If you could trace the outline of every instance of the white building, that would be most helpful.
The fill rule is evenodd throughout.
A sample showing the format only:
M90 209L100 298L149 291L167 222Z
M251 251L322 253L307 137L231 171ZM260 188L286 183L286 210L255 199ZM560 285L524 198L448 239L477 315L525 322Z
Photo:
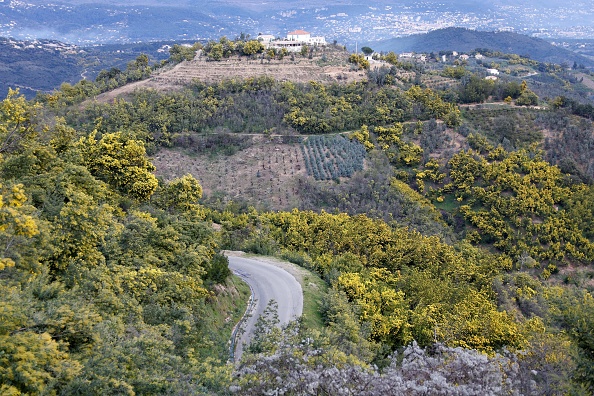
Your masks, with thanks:
M295 30L287 34L286 41L295 41L315 45L315 44L322 45L326 44L325 38L321 36L312 37L310 33L303 30Z
M500 74L499 70L495 69L487 69L487 72L492 75L496 75L495 76Z
M325 37L312 37L310 33L303 30L296 30L288 33L285 39L277 39L275 36L267 34L259 34L256 39L262 42L263 45L267 48L285 49L289 52L300 52L304 44L312 46L317 45L326 45Z
M310 33L303 30L294 30L296 31L289 32L287 35L287 41L292 41L309 42L311 35Z
M260 41L266 46L276 39L274 35L264 34L259 34L256 39L256 40Z
M302 42L290 40L276 40L268 44L270 48L275 48L280 49L284 48L289 52L300 52L304 43Z

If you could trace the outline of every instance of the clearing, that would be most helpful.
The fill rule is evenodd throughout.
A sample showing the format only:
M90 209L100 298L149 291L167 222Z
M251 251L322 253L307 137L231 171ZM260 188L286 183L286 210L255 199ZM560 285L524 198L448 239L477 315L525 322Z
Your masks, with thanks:
M296 180L298 176L306 176L305 164L299 143L288 144L282 142L282 137L269 137L262 135L255 135L250 138L250 146L229 156L221 153L213 155L192 153L181 149L162 149L151 159L157 170L157 175L169 180L190 173L201 183L206 197L219 193L230 199L247 201L256 206L266 203L274 210L286 209L299 206Z

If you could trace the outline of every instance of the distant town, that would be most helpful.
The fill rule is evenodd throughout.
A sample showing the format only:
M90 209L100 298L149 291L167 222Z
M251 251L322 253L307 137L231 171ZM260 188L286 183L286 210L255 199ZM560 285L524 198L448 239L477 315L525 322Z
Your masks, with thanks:
M166 40L208 40L225 35L231 38L238 36L242 32L257 31L266 32L276 37L286 32L290 26L311 32L312 37L324 36L329 40L345 43L356 42L371 42L422 33L448 27L461 27L479 30L500 31L509 31L557 41L576 39L594 39L594 1L571 2L561 7L531 6L524 2L511 5L494 4L490 7L484 4L455 6L448 2L425 1L416 3L412 7L410 2L388 5L371 2L367 5L350 4L314 7L305 3L298 7L287 4L288 10L273 6L269 9L262 2L262 10L257 14L240 7L229 9L206 9L180 6L169 10L165 19L156 8L135 6L92 5L82 4L76 6L55 4L37 5L12 0L0 3L4 4L0 10L0 36L31 40L39 38L53 39L83 45L102 43L127 43ZM23 16L34 11L39 21L33 25ZM72 14L77 14L78 24L71 23Z
M320 10L316 16L319 26L319 31L327 35L352 40L361 40L374 41L423 33L449 27L463 27L476 30L509 31L547 39L551 38L564 39L594 39L594 25L591 18L583 18L587 15L594 15L594 3L590 3L590 9L565 8L546 10L525 9L521 6L501 6L499 10L488 13L478 12L464 12L430 8L422 10L388 6L382 7L368 7L367 11L359 13L338 13L326 15ZM567 22L573 21L574 25Z

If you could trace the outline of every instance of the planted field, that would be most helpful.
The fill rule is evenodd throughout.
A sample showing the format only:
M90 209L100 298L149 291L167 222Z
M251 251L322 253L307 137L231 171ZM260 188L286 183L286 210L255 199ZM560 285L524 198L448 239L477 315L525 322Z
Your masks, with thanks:
M299 143L288 143L280 137L271 139L255 135L245 138L241 145L235 148L229 147L220 149L214 148L204 149L200 147L191 147L187 149L162 149L151 159L157 170L157 175L169 180L190 173L199 180L204 190L205 198L211 200L219 198L224 201L244 202L260 209L285 210L299 206L298 190L295 182L296 178L305 176L305 169Z
M427 75L423 77L422 81L425 86L432 89L446 89L450 87L456 87L460 85L459 81L455 79L436 75Z
M366 153L364 147L359 143L350 140L341 135L335 136L312 136L307 139L301 147L308 175L312 176L317 180L336 180L342 177L351 177L355 172L363 169L365 155Z

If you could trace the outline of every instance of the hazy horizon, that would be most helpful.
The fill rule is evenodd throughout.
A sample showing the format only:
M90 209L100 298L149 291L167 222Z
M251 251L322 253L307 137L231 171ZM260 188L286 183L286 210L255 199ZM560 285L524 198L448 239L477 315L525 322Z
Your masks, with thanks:
M296 28L302 28L339 41L376 41L430 31L447 27L462 27L480 30L505 30L548 39L594 39L594 3L585 1L572 2L570 7L562 0L495 0L491 1L469 0L444 1L430 0L422 2L407 0L396 3L380 0L365 2L357 0L308 0L297 3L286 1L256 1L224 0L216 1L132 0L124 4L113 0L64 0L52 1L30 0L26 2L10 0L0 0L0 36L23 39L46 38L79 44L118 43L165 40L202 40L226 35L232 37L244 32L252 35L263 32L277 35Z

